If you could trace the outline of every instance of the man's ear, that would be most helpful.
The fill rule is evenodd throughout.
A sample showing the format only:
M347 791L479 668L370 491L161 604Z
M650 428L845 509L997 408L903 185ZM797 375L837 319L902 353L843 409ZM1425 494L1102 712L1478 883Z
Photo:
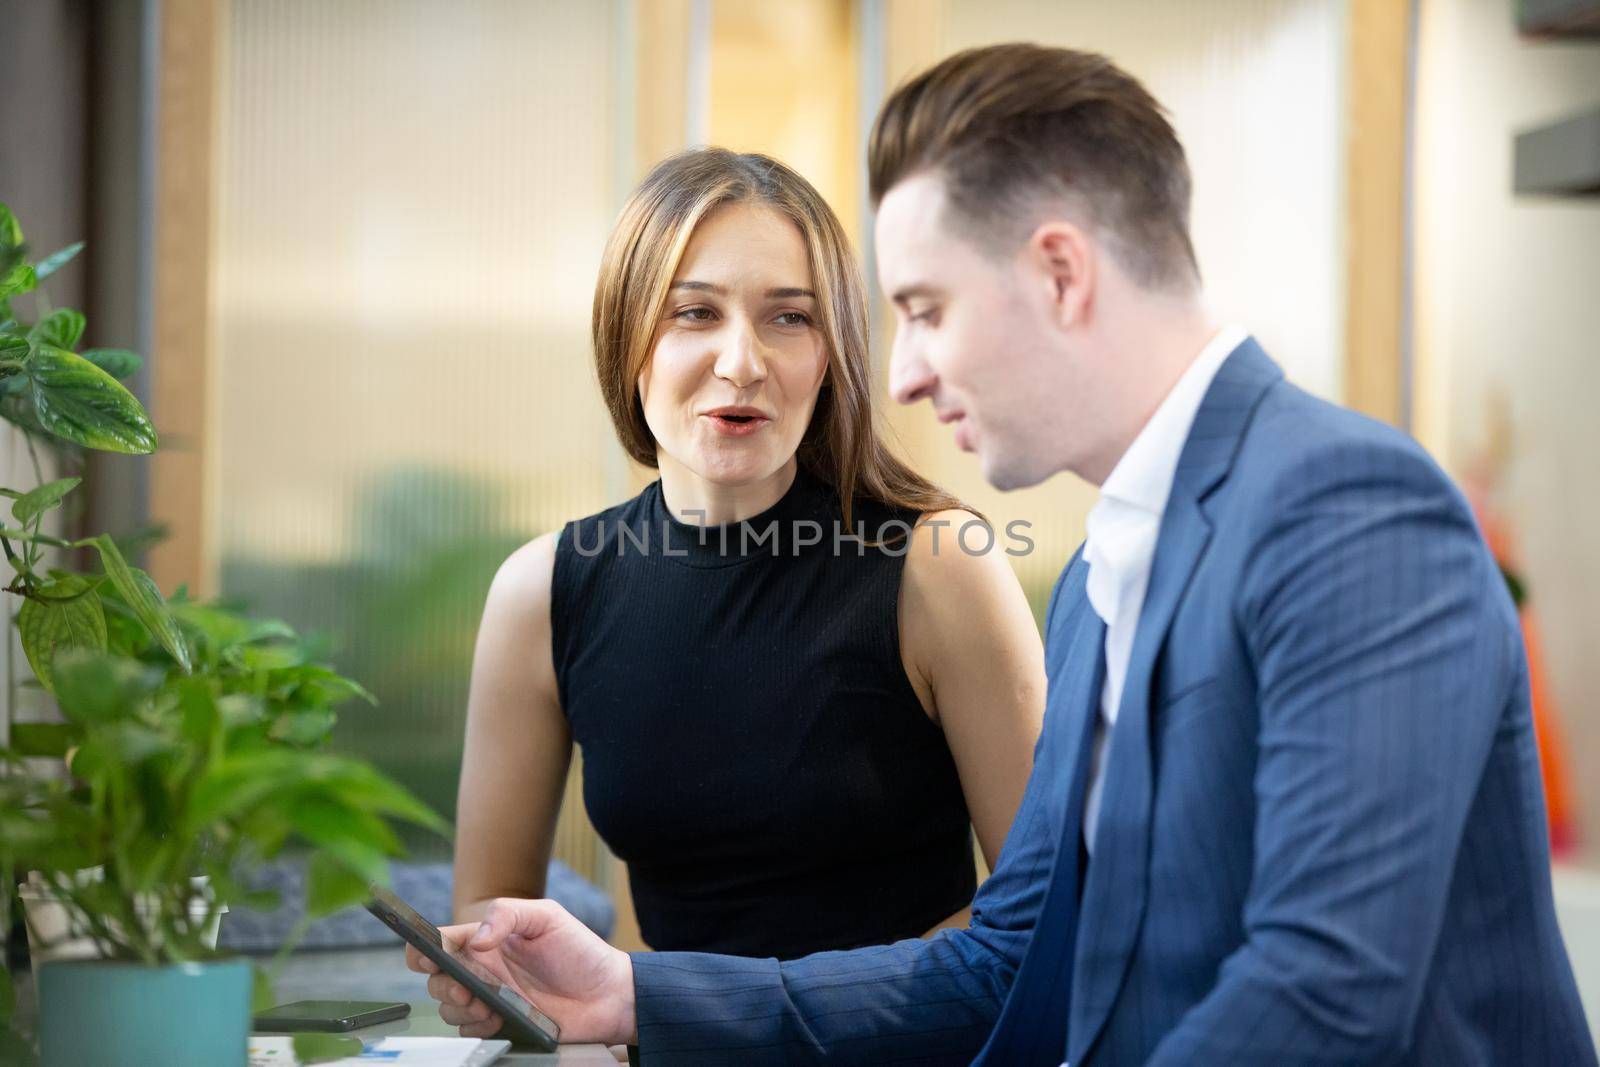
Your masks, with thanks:
M1052 318L1061 329L1082 325L1092 308L1098 276L1096 249L1087 232L1072 223L1064 221L1049 221L1038 226L1030 237L1023 254L1024 266L1044 287Z

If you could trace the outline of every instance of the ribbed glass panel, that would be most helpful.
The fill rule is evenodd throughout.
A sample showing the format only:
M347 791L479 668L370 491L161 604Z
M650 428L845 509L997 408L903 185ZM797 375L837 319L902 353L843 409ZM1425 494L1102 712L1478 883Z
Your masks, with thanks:
M347 708L337 743L372 758L446 814L453 812L471 657L485 594L496 567L520 543L626 496L626 469L597 392L587 346L588 310L603 241L619 203L615 153L632 135L616 127L619 94L628 91L617 53L619 4L474 0L445 4L387 0L237 0L229 5L219 99L213 509L224 593L328 637L336 664L377 693L380 709ZM593 877L599 860L572 790L558 851Z
M1019 39L1104 53L1136 76L1169 108L1194 175L1192 230L1210 303L1220 316L1252 331L1297 383L1323 396L1338 398L1342 386L1343 306L1345 4L1335 0L1132 0L1121 4L1066 3L1055 0L944 0L929 11L943 27L943 52ZM1075 478L1056 478L1033 490L1002 494L986 486L972 457L961 454L926 406L891 412L891 420L916 467L984 511L1008 545L1005 524L1024 520L1036 547L1013 563L1040 617L1057 574L1083 536L1083 523L1096 491Z

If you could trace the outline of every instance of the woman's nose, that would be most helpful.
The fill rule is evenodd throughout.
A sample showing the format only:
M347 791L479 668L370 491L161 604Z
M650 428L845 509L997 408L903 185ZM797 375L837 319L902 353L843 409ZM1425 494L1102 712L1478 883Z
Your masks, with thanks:
M717 355L713 368L715 375L742 389L759 382L766 377L765 356L760 339L749 325L744 325L734 329Z

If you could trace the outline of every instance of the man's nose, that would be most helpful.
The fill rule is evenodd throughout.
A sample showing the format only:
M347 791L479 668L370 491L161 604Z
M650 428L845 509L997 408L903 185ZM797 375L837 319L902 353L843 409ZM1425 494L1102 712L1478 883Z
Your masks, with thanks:
M889 375L889 389L891 397L898 403L909 405L931 397L937 385L937 376L923 358L915 352L913 348L903 340L903 334L898 331L891 352Z
M766 356L760 338L749 324L733 327L732 334L718 352L713 369L715 375L742 389L762 381L766 376Z

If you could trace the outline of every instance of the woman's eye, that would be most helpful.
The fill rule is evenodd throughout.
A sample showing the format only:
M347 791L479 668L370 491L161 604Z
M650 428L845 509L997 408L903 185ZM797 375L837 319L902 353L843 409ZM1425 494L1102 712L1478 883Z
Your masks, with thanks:
M937 325L939 308L930 308L925 310L914 313L908 314L908 321L925 323L930 326Z
M700 306L683 309L675 313L674 318L695 322L707 322L713 318L713 312L708 308Z
M786 312L777 316L777 320L781 325L790 326L807 326L811 324L811 320L809 316L803 313L797 312Z

